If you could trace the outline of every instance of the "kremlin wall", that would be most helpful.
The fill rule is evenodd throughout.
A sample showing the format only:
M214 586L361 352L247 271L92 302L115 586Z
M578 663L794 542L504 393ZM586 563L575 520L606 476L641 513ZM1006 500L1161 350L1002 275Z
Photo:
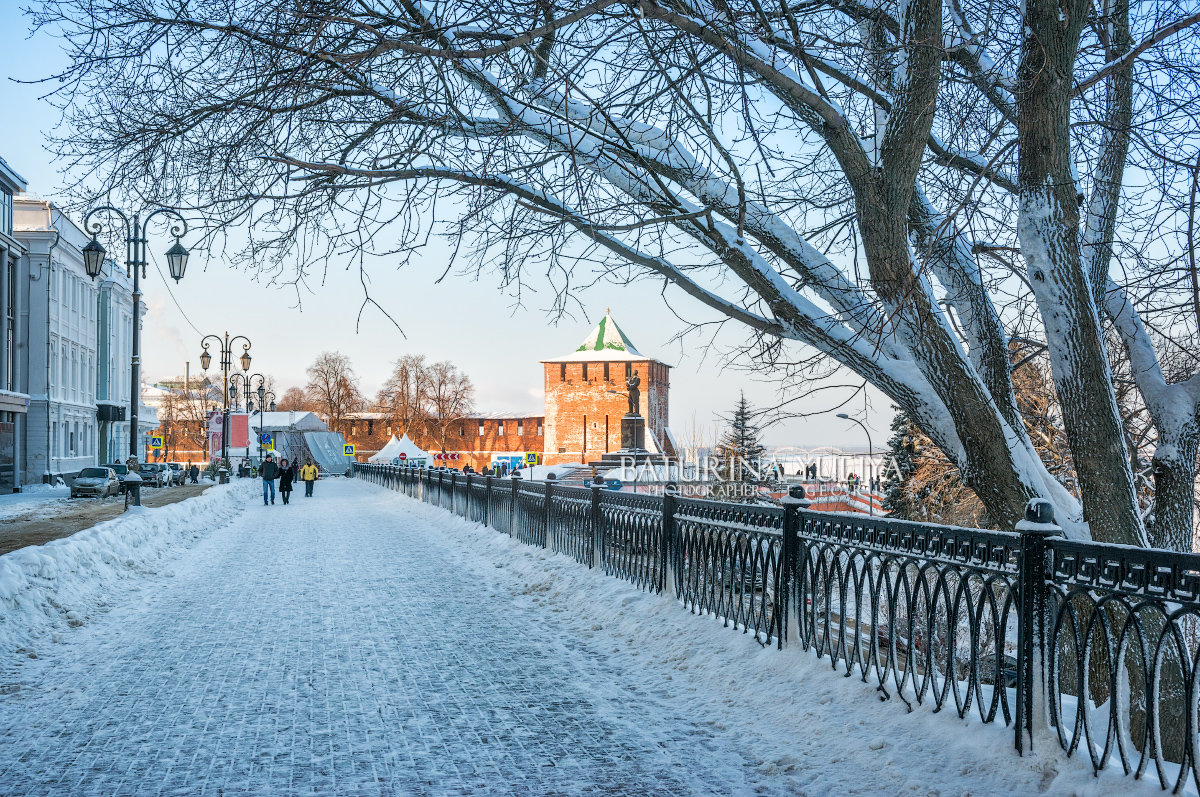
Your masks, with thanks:
M412 432L389 424L386 413L366 412L353 414L340 430L347 442L355 445L356 459L366 461L392 439L407 433L417 446L432 455L449 455L435 462L460 469L468 464L477 471L500 463L519 464L530 452L537 455L539 464L589 463L621 448L621 419L628 410L626 379L636 371L640 380L640 414L646 419L646 447L650 452L676 458L677 452L669 426L669 365L639 352L615 322L609 312L572 352L541 361L544 369L544 413L538 417L503 413L476 415L451 422L444 443L440 436Z

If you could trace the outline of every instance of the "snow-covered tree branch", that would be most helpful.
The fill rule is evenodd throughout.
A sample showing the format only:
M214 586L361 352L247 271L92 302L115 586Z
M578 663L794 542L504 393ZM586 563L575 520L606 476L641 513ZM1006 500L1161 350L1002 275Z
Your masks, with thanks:
M267 0L50 0L34 20L65 37L73 63L54 86L69 122L59 150L93 192L118 189L193 208L216 243L233 229L248 233L247 263L300 282L332 259L417 252L433 233L457 238L466 273L495 276L511 291L544 273L561 274L554 308L565 307L573 284L605 278L658 291L744 327L751 348L820 369L831 361L879 387L942 450L998 527L1014 524L1030 497L1050 498L1070 536L1190 548L1200 399L1192 273L1180 245L1190 234L1188 197L1200 145L1200 71L1192 10L1182 3L914 0L866 3L849 0L602 0L584 5L546 0L404 0L283 5ZM1045 358L1072 467L1048 466L1014 399L1013 369L1030 355ZM1110 364L1117 353L1127 361L1154 433L1130 436ZM1154 458L1153 510L1143 505L1139 460ZM1185 372L1160 367L1167 351Z

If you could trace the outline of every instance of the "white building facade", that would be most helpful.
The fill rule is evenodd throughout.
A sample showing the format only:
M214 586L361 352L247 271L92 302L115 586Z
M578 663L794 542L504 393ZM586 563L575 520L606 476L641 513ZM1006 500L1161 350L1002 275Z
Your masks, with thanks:
M30 399L28 384L27 349L28 307L27 303L28 263L23 247L14 236L13 202L16 195L25 189L27 183L0 158L0 494L14 492L25 481L23 453L27 434L27 415Z
M51 202L18 196L14 202L15 237L25 247L28 266L28 382L29 406L24 451L23 483L33 483L71 476L86 466L124 461L129 453L128 406L132 387L130 377L132 346L132 284L122 269L109 261L96 281L86 275L81 251L89 236ZM150 433L158 425L156 413L143 406L139 410L139 439ZM141 451L141 438L135 450Z
M83 267L82 248L88 239L84 232L49 201L19 197L14 200L15 235L25 247L29 265L29 428L25 452L25 479L38 482L61 475L69 475L97 462L98 437L96 413L97 323L97 291Z

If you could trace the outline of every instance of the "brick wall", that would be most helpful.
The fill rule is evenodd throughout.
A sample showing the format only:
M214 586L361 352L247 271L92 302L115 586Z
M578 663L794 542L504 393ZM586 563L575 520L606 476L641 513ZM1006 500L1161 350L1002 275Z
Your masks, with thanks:
M578 461L587 462L597 460L607 452L620 450L621 444L621 419L629 409L625 383L627 372L637 371L641 379L641 411L649 429L653 431L662 445L666 446L665 429L668 424L669 367L654 360L637 361L583 362L544 362L546 421L545 459L547 464Z
M447 461L443 464L461 469L467 463L477 470L491 465L493 455L512 455L544 451L544 419L541 415L517 418L472 418L452 423L446 439L446 453L459 453L460 459ZM398 426L391 426L386 419L379 419L359 417L351 420L338 429L348 441L356 446L356 459L364 462L388 443L393 434L399 438L406 431ZM415 444L432 455L441 451L441 440L431 434L409 434Z

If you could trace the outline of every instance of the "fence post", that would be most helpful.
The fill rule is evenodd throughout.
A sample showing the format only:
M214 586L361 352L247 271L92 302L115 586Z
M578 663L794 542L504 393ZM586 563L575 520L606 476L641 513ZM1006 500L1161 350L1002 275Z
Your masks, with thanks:
M544 486L545 491L544 508L544 524L545 536L544 547L548 550L555 550L554 543L552 536L552 521L553 499L552 493L555 480L554 474L547 474Z
M510 478L511 487L510 516L508 526L508 534L515 537L515 527L518 509L518 497L519 493L518 489L520 478L520 474L514 470Z
M594 480L591 484L591 491L590 528L593 554L590 567L597 568L602 566L603 539L604 531L603 527L604 519L601 507L601 495L602 485Z
M779 625L779 645L781 649L786 642L794 642L800 639L799 621L804 597L800 595L799 560L799 532L801 525L800 510L808 508L813 502L806 497L805 488L801 485L792 485L781 501L784 510L783 525L782 578L781 605L777 607L777 613L783 620Z
M492 493L493 485L493 475L485 475L485 497L483 511L483 523L486 527L490 526L491 512L491 508L493 497Z
M678 487L675 482L668 482L664 489L662 507L662 536L660 556L662 564L660 593L675 600L678 596L675 563L679 548L676 518Z
M1061 528L1054 523L1053 505L1047 499L1033 499L1027 505L1024 519L1016 524L1016 531L1021 534L1018 580L1018 631L1015 745L1019 754L1033 749L1034 738L1045 738L1049 728L1048 659L1046 648L1052 626L1053 599L1049 584L1052 566L1048 538L1061 534Z
M452 514L456 514L456 506L457 502L456 498L457 486L457 471L451 471L450 475L449 502L449 510Z

